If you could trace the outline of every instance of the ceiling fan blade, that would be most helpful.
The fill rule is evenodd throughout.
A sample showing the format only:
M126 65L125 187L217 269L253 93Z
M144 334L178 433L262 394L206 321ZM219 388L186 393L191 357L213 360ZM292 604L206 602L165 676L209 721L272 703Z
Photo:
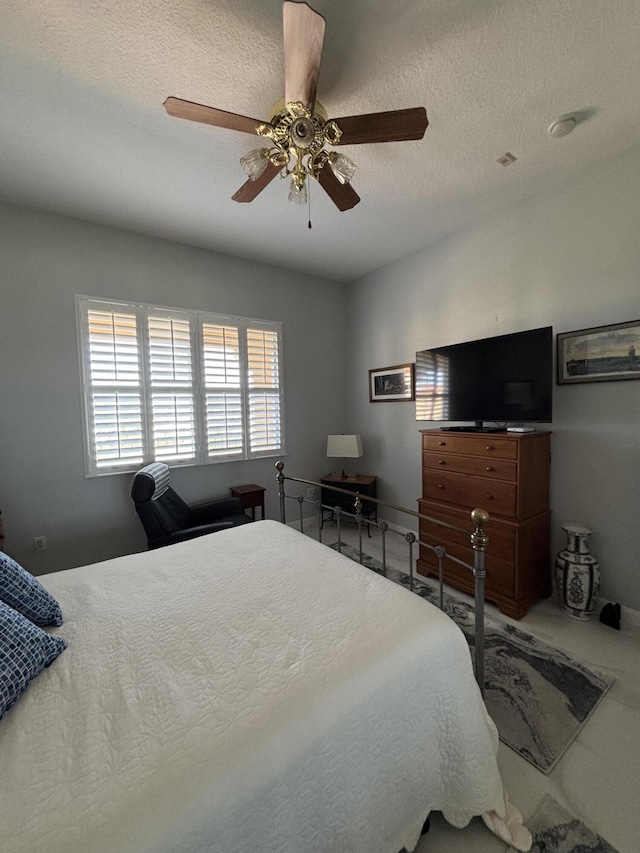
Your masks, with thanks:
M285 0L283 8L284 54L285 78L285 103L301 101L312 113L314 108L325 30L325 19L305 3Z
M172 97L168 97L164 103L165 110L169 115L180 118L238 131L255 134L257 127L265 122L215 108Z
M333 119L343 133L339 145L413 140L417 140L423 137L428 125L425 107L414 108L351 116Z
M248 179L232 197L232 200L243 203L253 201L259 194L281 171L281 167L275 166L269 162L264 172L255 180Z
M318 171L318 181L341 212L351 209L360 202L360 198L349 183L342 184L334 174L329 166L327 165Z

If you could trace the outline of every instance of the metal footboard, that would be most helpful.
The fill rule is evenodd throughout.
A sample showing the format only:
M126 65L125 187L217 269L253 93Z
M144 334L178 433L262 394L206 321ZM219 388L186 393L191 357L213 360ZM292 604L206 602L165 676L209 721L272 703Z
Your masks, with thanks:
M338 551L341 547L341 517L345 516L358 524L360 562L363 560L362 536L364 526L378 528L382 536L382 559L383 575L387 572L386 553L387 535L399 537L407 542L410 588L414 586L414 549L417 544L434 553L438 562L439 584L439 606L443 610L443 561L449 559L473 574L475 594L475 676L481 692L484 696L484 588L486 575L485 564L485 553L489 542L486 529L490 513L478 507L469 514L475 528L472 532L409 509L366 496L366 501L419 520L423 519L439 526L469 536L474 556L473 565L464 562L447 552L445 545L420 540L414 533L396 530L386 522L364 518L362 511L362 501L359 493L307 479L285 476L283 462L279 460L276 464L281 523L286 523L286 500L293 500L298 504L300 529L304 533L304 521L303 504L312 504L318 511L318 540L322 543L323 512L330 511L334 514L337 527ZM284 493L286 481L315 487L318 494L329 491L353 497L354 513L349 513L339 507L326 506L319 500L305 497L301 494L293 495Z

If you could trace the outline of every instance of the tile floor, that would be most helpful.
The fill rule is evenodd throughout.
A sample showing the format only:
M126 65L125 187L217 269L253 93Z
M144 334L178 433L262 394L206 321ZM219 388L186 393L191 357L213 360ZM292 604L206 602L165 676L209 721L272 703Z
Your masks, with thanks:
M487 604L488 613L518 626L548 643L569 653L588 666L614 676L615 683L597 707L575 740L550 774L546 776L500 742L499 765L510 798L526 819L533 814L547 792L576 816L601 835L621 853L640 853L640 620L633 623L630 612L624 613L621 631L602 625L595 614L592 622L582 623L566 618L553 599L536 604L518 623L502 615L493 605ZM463 830L452 829L439 814L433 814L431 830L418 845L417 853L449 853L453 850L480 853L504 853L505 845L488 831L478 818ZM403 540L388 536L387 561L397 568L407 570L407 549ZM363 537L363 550L380 560L381 550L373 532L372 538ZM354 525L343 524L342 540L358 547L357 530ZM337 540L335 524L327 523L323 530L323 542L329 544ZM311 522L304 532L317 537L317 527Z

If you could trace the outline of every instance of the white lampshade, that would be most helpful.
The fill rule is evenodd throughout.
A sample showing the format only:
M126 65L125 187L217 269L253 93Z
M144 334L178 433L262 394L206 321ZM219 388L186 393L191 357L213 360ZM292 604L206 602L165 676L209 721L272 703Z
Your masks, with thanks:
M350 458L361 457L363 453L362 443L360 434L335 434L328 436L327 445L327 457L337 457Z

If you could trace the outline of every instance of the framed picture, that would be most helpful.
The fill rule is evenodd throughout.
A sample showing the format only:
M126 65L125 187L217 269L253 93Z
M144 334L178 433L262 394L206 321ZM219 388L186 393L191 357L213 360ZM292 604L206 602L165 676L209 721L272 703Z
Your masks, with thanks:
M640 320L558 334L557 339L557 358L558 384L565 384L615 380L640 379Z
M414 363L373 370L369 370L369 380L370 402L405 401L415 400L414 383Z

